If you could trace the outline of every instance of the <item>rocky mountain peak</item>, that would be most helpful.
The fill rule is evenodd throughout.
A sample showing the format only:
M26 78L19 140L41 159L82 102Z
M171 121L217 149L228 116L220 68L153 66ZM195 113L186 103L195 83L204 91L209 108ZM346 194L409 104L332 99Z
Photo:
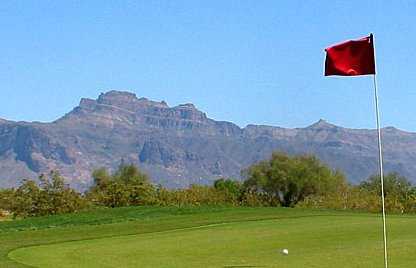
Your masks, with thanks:
M133 93L114 90L100 94L96 100L85 98L81 99L79 106L62 118L56 121L59 122L72 124L74 120L97 124L110 126L117 122L117 124L121 123L130 127L134 126L139 128L148 127L159 127L173 129L191 130L196 128L213 133L228 133L228 127L220 123L217 124L213 121L208 119L205 113L198 110L192 103L181 104L174 107L169 107L165 101L153 101L143 97L139 98Z
M122 91L112 90L105 93L100 94L97 100L97 104L101 104L114 106L132 111L135 111L141 108L145 108L149 106L162 107L168 107L166 102L158 102L149 100L146 98L139 98L133 93Z
M393 132L401 132L405 133L405 131L399 129L392 126L388 126L383 128L384 131Z
M114 99L135 100L137 99L136 94L129 92L125 91L111 90L110 91L103 93L102 92L98 98L98 101L108 99Z
M185 103L187 104L181 104L176 107L179 108L192 109L197 110L197 109L194 104L190 103Z
M314 129L318 130L323 129L332 129L337 128L337 126L329 123L325 120L324 119L320 119L320 120L307 127L307 129Z
M134 106L137 102L138 100L135 94L127 92L113 90L108 92L100 94L97 100L96 100L98 104L111 105L111 106L124 107Z
M97 106L107 106L109 109L111 106L132 112L136 112L141 110L154 107L159 108L170 108L165 101L158 102L156 101L152 101L146 98L137 98L136 94L124 91L111 90L105 93L101 93L96 100L87 98L82 98L79 105L80 108L84 108L90 110L94 110Z

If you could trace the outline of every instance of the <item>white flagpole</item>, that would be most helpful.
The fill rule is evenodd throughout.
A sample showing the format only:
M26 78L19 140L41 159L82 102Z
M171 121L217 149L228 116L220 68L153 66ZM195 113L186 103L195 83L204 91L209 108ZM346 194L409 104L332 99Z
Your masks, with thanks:
M388 268L387 242L386 222L385 205L384 185L383 166L383 164L382 143L381 136L380 117L379 106L378 94L376 76L374 73L373 77L374 87L375 108L376 114L376 118L378 137L379 160L380 170L381 193L382 203L382 211L383 227L384 249L384 260L385 268Z

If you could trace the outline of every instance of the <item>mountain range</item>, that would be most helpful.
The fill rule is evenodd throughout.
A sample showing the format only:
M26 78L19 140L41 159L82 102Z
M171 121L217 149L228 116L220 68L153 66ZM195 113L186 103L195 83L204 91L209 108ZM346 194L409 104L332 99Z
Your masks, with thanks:
M336 126L322 120L304 128L285 128L261 125L249 125L243 128L229 122L217 121L209 118L192 104L183 104L171 108L165 101L159 102L137 97L133 93L118 91L109 91L100 95L96 100L83 98L77 107L56 121L48 123L34 122L17 122L0 119L0 187L15 187L25 178L36 178L39 174L58 169L65 177L70 185L79 190L86 190L91 183L91 171L97 168L106 167L113 171L121 163L133 163L149 174L153 182L169 187L184 187L196 183L207 184L221 177L240 178L241 170L258 161L268 158L273 151L282 151L292 154L314 154L331 167L343 171L350 182L357 183L377 172L378 163L377 136L375 129L350 129ZM416 133L407 132L391 127L382 129L386 171L395 171L409 178L412 182L416 182Z

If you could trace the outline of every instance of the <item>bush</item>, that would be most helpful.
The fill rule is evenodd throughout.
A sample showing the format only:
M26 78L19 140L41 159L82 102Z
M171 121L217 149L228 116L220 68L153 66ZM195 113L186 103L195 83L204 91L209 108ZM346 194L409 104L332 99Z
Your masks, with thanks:
M241 206L256 207L257 207L278 206L280 206L280 203L275 199L266 194L248 190L247 190L242 193L241 200Z
M307 198L297 206L301 207L328 208L337 209L345 209L366 211L373 212L380 212L382 208L381 201L381 186L380 177L377 175L373 175L358 185L351 185L337 191L318 196L311 196ZM385 195L385 205L386 211L396 213L412 213L416 212L416 190L406 178L396 173L389 173L384 177Z
M0 210L5 211L10 211L11 207L11 202L14 191L13 189L0 189Z
M224 201L233 205L238 205L241 201L243 192L243 188L241 183L240 182L235 180L222 178L223 179L219 179L214 182L214 189L218 191L220 195L221 194L224 195L225 199Z
M190 206L213 205L238 205L238 201L234 202L230 201L230 197L227 192L222 190L218 190L213 187L209 186L192 185L186 189L175 189L169 190L162 187L158 188L157 193L157 199L159 205L168 206Z
M93 172L94 185L87 194L88 199L97 204L109 207L116 207L136 205L148 205L156 203L155 196L155 188L150 183L147 175L141 172L138 168L133 165L121 165L114 174L110 175L106 169L99 169Z
M53 171L47 176L43 175L39 177L40 185L31 180L27 180L11 194L10 199L9 208L14 216L19 216L26 217L30 216L49 215L64 213L76 212L88 206L88 202L77 192L65 185L63 179L58 172Z
M267 195L270 199L271 203L279 203L283 206L288 207L292 207L309 196L320 195L336 191L340 188L346 186L345 177L338 171L333 171L319 161L316 157L307 155L292 157L283 153L273 153L271 159L260 162L251 166L243 173L246 178L244 185L245 189L251 192Z

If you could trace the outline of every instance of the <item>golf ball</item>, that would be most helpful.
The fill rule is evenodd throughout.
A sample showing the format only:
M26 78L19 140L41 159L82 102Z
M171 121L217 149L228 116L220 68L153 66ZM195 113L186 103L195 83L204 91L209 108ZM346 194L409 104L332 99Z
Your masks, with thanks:
M282 252L282 254L287 255L288 255L289 252L288 249L283 249Z

